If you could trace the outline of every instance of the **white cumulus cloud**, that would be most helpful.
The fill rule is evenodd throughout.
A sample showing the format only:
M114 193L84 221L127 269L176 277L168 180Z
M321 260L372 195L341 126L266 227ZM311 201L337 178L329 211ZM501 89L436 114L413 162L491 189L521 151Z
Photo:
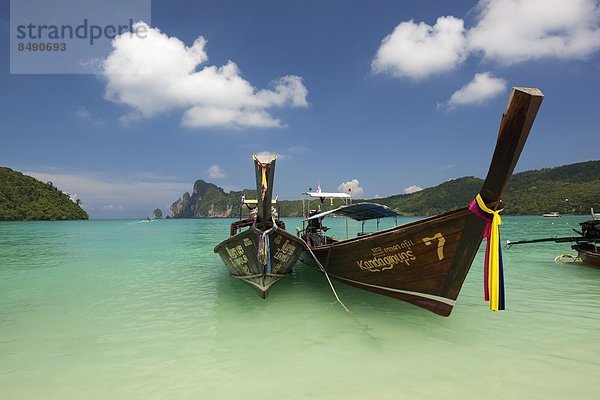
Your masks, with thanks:
M405 188L404 189L404 193L408 194L418 192L423 190L424 189L416 185L412 185Z
M129 124L167 112L177 110L183 111L182 124L189 127L231 127L235 128L254 127L282 127L285 123L271 115L270 110L277 107L307 107L307 90L300 77L290 75L274 80L269 89L257 89L242 77L236 64L230 60L223 66L206 65L199 67L207 62L206 41L202 36L198 37L191 46L186 46L178 37L170 37L156 28L152 28L143 22L137 22L133 28L145 27L147 32L146 38L135 35L121 35L112 41L113 50L103 62L101 75L106 79L105 99L129 106L132 110L121 118L122 123Z
M389 73L394 76L419 79L450 70L462 62L465 56L465 45L466 41L463 20L450 16L438 18L435 24L431 26L423 22L417 23L410 21L400 23L393 32L384 38L372 63L372 68L375 73Z
M225 172L217 165L212 165L207 171L208 178L211 179L223 179L227 176Z
M481 0L476 7L478 24L468 32L469 47L473 51L482 51L485 58L497 60L506 65L544 57L567 58L582 58L600 49L600 10L597 0Z
M487 72L485 73L477 73L470 82L452 94L448 102L448 107L453 108L462 105L480 104L506 91L507 83L504 79L495 77L491 73Z
M543 58L572 59L582 59L600 50L600 7L597 0L480 0L474 8L474 25L465 30L463 19L452 16L439 17L433 27L423 22L416 23L412 20L399 23L392 32L384 38L372 63L372 70L376 73L387 73L395 77L419 79L452 70L472 55L482 55L484 59L507 65Z
M352 181L344 182L338 186L337 190L340 192L348 193L355 197L359 196L364 194L364 191L362 187L360 187L359 180L355 179L350 180Z

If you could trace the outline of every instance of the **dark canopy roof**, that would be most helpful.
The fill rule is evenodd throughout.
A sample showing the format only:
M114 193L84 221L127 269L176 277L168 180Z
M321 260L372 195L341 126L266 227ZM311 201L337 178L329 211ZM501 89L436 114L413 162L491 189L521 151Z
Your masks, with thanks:
M342 206L333 210L327 211L311 216L309 220L323 217L330 214L345 216L360 221L392 217L396 217L400 215L388 207L380 204L372 203L357 203L352 205Z

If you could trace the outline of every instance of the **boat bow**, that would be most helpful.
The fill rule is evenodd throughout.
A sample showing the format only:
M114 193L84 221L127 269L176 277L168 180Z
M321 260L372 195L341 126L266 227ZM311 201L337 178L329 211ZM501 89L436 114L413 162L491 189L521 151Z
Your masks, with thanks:
M481 243L488 221L479 218L466 207L461 209L378 232L340 241L326 239L312 242L312 252L304 252L300 259L308 264L315 264L314 255L323 266L329 275L343 282L366 290L409 302L443 316L450 314ZM501 200L523 148L543 98L539 89L513 88L507 108L502 117L496 145L488 173L480 193L481 208L488 215L495 216L501 207ZM315 223L323 215L315 215ZM348 214L353 210L349 206Z

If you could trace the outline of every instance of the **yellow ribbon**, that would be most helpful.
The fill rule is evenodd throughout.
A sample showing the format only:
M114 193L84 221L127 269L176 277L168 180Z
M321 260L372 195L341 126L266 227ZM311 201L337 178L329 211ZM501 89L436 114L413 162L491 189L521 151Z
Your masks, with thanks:
M262 197L264 201L265 197L267 191L268 185L267 186L266 167L267 167L266 164L261 164L262 174L262 184L261 182L262 190Z
M499 252L500 246L500 240L499 227L502 223L502 220L499 214L503 209L497 210L493 210L487 207L480 195L478 194L476 198L477 203L481 210L489 214L493 215L488 239L489 243L488 266L489 264L488 279L488 290L490 297L490 309L496 312L499 308L500 274L500 256Z

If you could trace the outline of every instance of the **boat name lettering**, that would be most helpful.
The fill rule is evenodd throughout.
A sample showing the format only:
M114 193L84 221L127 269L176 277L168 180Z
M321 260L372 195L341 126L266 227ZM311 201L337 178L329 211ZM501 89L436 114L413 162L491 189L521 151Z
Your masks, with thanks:
M411 249L414 245L411 239L407 239L391 246L383 247L376 247L371 249L374 257L383 257L386 255L394 254L402 251Z
M243 241L245 247L248 247L252 245L254 243L248 238L244 238Z
M232 266L237 267L244 265L248 263L248 260L241 245L238 245L232 248L226 247L229 257Z
M290 240L286 240L286 241L282 246L278 248L276 253L273 258L283 263L287 262L293 254L296 248L295 246L291 244Z
M396 265L405 264L406 266L410 266L410 262L416 260L416 257L411 249L407 251L401 252L394 254L388 255L381 257L373 257L372 259L364 260L358 260L356 263L360 269L365 270L372 272L380 272L386 270L392 269Z

